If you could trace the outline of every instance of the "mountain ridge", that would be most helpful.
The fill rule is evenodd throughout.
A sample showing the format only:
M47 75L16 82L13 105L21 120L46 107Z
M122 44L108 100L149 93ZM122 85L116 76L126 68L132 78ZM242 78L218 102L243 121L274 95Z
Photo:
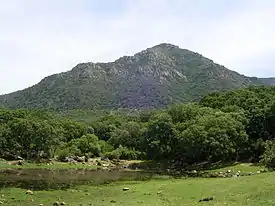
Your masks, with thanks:
M169 43L162 43L137 53L132 56L123 56L112 62L98 63L89 62L78 64L69 71L55 74L45 77L38 83L28 88L0 96L0 105L12 108L47 108L60 110L86 108L92 109L113 108L161 108L173 103L181 103L198 100L207 93L222 91L253 85L268 84L268 80L264 80L254 77L248 77L218 64L202 55Z

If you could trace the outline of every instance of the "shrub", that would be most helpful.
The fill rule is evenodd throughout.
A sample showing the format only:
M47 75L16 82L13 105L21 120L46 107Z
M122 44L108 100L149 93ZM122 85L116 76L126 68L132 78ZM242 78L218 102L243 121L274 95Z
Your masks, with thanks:
M103 155L109 152L112 152L114 150L113 146L106 142L107 141L101 140L98 142L101 152L102 155L103 153Z
M269 168L275 168L275 141L273 140L274 141L268 140L270 141L266 141L264 145L265 145L265 150L262 156L261 157L260 163L261 163L265 166Z
M138 151L131 149L129 149L120 145L119 147L111 152L107 152L105 156L109 158L110 159L119 159L128 160L143 159L144 156L146 156L142 153Z
M81 155L79 154L81 153L80 150L74 145L73 145L69 147L66 147L62 149L57 152L57 160L62 161L64 161L66 157L75 156Z
M83 155L88 154L91 156L99 156L101 151L100 150L100 146L98 141L98 137L96 135L92 134L85 134L87 135L83 135L81 138L75 139L68 143L69 148L70 147L74 146L75 147L79 150L79 154L76 155Z

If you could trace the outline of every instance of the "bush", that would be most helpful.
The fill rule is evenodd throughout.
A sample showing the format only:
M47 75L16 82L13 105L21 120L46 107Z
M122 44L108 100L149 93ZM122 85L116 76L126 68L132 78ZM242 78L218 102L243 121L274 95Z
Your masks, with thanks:
M117 159L130 160L143 159L144 156L146 156L142 153L138 151L131 149L129 149L120 145L119 147L111 152L108 152L104 155L110 159Z
M109 152L112 152L114 150L113 146L106 142L107 141L101 140L98 142L101 152L102 155L103 153L103 155Z
M88 154L91 156L99 156L101 151L100 150L100 146L98 141L98 137L96 135L92 134L86 134L81 137L82 138L74 139L68 143L69 148L70 147L74 146L75 147L79 150L79 154L76 154L81 156L87 154Z
M265 150L262 156L261 157L260 163L269 168L275 168L275 143L274 139L273 141L269 140L271 141L266 141L265 146Z
M66 157L75 156L81 155L80 154L81 152L80 151L77 147L73 145L73 146L70 147L66 147L62 149L57 152L57 160L60 161L64 161Z
M121 153L120 155L120 151L116 150L111 151L113 152L107 152L105 155L107 158L112 160L115 159L120 159Z

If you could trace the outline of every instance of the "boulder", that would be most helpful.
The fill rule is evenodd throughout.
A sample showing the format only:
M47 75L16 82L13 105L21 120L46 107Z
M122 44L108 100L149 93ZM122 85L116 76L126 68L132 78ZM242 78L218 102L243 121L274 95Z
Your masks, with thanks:
M207 201L211 201L215 198L211 197L206 197L208 198L203 198L198 201L200 202Z
M11 161L7 163L10 165L23 165L24 163L24 161L22 160L17 160L15 161Z
M80 157L78 156L74 159L78 162L85 162L85 156Z
M128 188L123 188L123 191L128 191L130 189Z
M25 193L25 194L32 195L34 194L33 191L29 190L28 189Z

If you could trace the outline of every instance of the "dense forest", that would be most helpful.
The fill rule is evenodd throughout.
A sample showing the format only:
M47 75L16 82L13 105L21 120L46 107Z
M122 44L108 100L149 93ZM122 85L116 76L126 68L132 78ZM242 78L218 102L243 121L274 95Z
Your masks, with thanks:
M58 117L53 113L41 110L5 109L0 109L0 156L7 159L16 156L31 160L35 160L43 158L56 158L60 161L69 156L104 157L111 159L146 159L160 161L166 161L181 166L204 162L259 161L270 167L275 166L275 146L274 142L275 128L275 87L255 86L228 92L214 93L204 97L200 102L193 103L172 105L165 109L150 111L139 111L137 115L127 115L107 113L96 121L89 123L81 122L63 117Z

